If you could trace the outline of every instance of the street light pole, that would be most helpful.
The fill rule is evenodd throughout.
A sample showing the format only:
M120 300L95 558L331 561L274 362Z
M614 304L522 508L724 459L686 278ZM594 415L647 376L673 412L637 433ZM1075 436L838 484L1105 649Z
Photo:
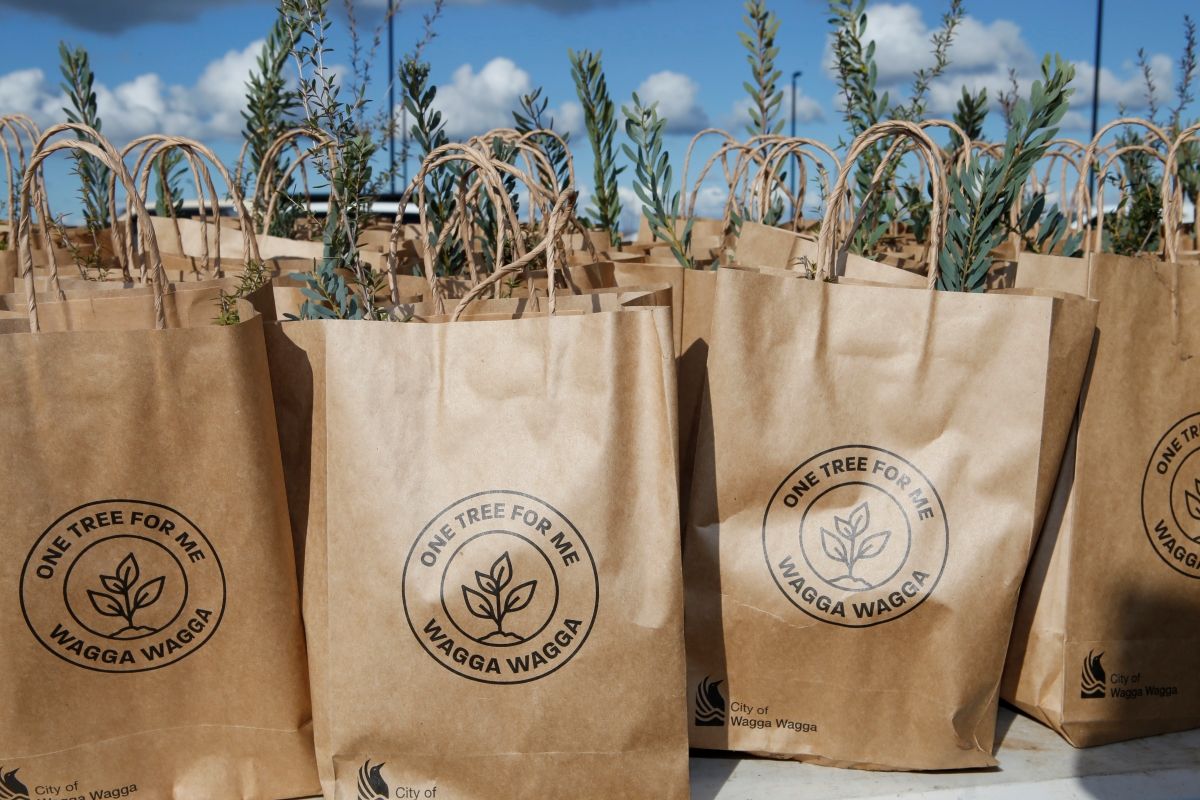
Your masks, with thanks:
M1095 139L1098 129L1099 95L1103 13L1104 0L1097 0L1096 22L1093 66L1094 70L1093 81L1093 92L1091 114L1091 139ZM1089 165L1089 191L1094 198L1095 195L1095 172L1094 165ZM1103 209L1098 208L1096 214L1103 214Z
M797 136L796 100L797 98L797 80L803 75L802 71L797 70L792 73L791 80L791 107L790 134L793 139ZM797 175L797 170L794 163L791 173L791 194L794 199L797 194L797 187L796 183ZM793 199L793 217L797 211L794 200ZM792 158L794 162L797 156L793 153Z
M388 0L387 12L388 32L388 63L389 67L388 94L388 113L389 125L388 129L389 149L389 171L390 191L391 195L396 195L396 177L395 130L396 126L395 115L395 93L396 67L394 53L394 30L395 0Z

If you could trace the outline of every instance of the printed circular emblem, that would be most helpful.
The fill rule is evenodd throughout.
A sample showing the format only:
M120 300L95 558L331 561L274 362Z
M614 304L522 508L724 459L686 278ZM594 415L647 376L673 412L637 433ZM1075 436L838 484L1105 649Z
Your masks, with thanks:
M489 491L465 497L438 514L417 536L406 560L403 579L403 604L408 623L423 648L442 666L472 680L500 684L523 683L542 678L564 666L584 644L593 624L598 606L598 575L591 553L581 533L556 509L533 496L513 491Z
M1177 422L1159 441L1147 466L1142 487L1141 507L1145 530L1158 555L1172 568L1192 578L1200 578L1200 414L1193 414Z
M20 589L22 612L31 631L42 645L61 659L91 670L120 673L141 672L165 667L193 653L212 637L222 619L226 594L225 579L218 556L203 532L179 512L161 504L132 500L106 500L86 504L64 514L42 533L24 561Z
M894 453L868 445L846 445L817 454L791 472L773 494L764 517L763 545L766 562L778 587L795 607L816 619L841 626L866 627L894 620L913 610L933 591L944 569L948 547L948 525L940 496L924 474L908 461Z

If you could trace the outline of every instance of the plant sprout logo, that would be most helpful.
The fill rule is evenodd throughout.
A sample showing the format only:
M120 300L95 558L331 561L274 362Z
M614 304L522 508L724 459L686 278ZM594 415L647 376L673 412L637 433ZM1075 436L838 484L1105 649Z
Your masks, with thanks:
M5 772L3 766L0 766L0 800L30 800L30 796L28 788L17 778L16 774L19 770L15 769Z
M863 502L853 510L846 520L834 514L833 520L835 533L821 527L821 541L825 554L831 559L846 566L846 574L832 578L829 582L841 588L857 590L874 588L875 584L854 576L855 565L865 560L873 558L882 553L891 535L889 530L866 535L870 525L869 502Z
M136 625L134 619L136 613L153 605L161 596L166 578L161 576L149 580L139 586L140 570L134 554L130 552L118 565L113 575L100 575L99 579L105 591L86 590L94 610L104 616L120 618L125 624L110 634L109 638L122 639L136 638L157 632L156 628Z
M1200 578L1200 454L1200 414L1193 414L1177 422L1157 443L1147 465L1142 485L1141 506L1144 527L1150 542L1161 559L1177 572L1192 578Z
M823 451L806 460L783 480L768 503L763 522L763 553L772 578L787 600L802 612L823 622L850 627L865 627L896 620L918 607L933 592L944 570L948 553L949 527L939 493L922 471L899 454L869 445L847 445Z
M1101 663L1103 652L1097 654L1090 650L1084 661L1081 678L1081 699L1104 699L1107 683L1106 673Z
M706 676L698 683L695 695L695 725L701 727L713 727L724 726L726 722L726 701L719 688L723 680L711 681L710 677Z
M458 501L436 515L414 539L404 566L402 592L405 617L420 646L443 667L471 680L500 684L523 683L544 677L563 667L584 644L595 620L599 599L598 576L592 554L584 538L569 520L546 502L521 492L503 490L477 493Z
M492 565L488 573L475 572L475 579L479 592L467 586L462 587L465 602L470 612L479 618L488 620L496 626L496 630L481 638L482 642L508 645L521 643L527 638L504 630L503 624L506 617L529 606L536 590L537 580L525 581L509 591L508 586L512 583L513 570L509 552L505 551Z
M34 542L22 568L20 596L25 622L40 644L57 657L81 667L104 672L140 672L165 667L193 653L212 638L222 619L227 594L222 566L211 542L193 522L166 505L134 500L108 500L89 503L68 512L51 524Z

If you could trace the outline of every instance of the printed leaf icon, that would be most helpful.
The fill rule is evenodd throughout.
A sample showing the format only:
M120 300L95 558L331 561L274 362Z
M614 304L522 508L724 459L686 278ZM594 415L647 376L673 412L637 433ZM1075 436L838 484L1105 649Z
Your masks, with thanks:
M495 583L497 591L505 588L511 580L513 572L511 561L507 551L495 561L491 567L490 574Z
M1195 480L1196 493L1185 490L1185 496L1188 513L1195 519L1200 520L1200 477Z
M498 590L495 581L488 575L477 570L475 573L477 585L483 592L491 594L496 594Z
M494 610L489 599L483 595L465 586L462 586L464 599L468 608L473 615L483 619L495 620L495 615Z
M844 564L848 563L848 559L845 544L837 537L826 529L822 527L821 532L822 546L826 555L830 558ZM839 521L835 516L835 521Z
M885 548L891 534L891 531L884 531L867 537L861 541L856 559L865 559L874 557L880 554Z
M88 590L87 594L94 608L101 614L105 616L116 617L124 617L124 612L120 604L116 599L105 593L92 590Z
M117 578L121 581L124 587L129 588L135 584L140 576L140 571L134 555L130 553L121 561L117 568L116 573Z
M852 541L855 535L854 531L849 521L834 515L834 523L837 534L848 541Z
M120 593L124 591L125 587L117 577L113 576L101 575L100 579L103 586L108 592Z
M521 610L528 606L532 599L536 588L537 580L532 580L519 585L510 592L505 601L504 606L504 613L516 612Z
M854 508L849 517L849 524L853 532L850 536L855 537L865 532L869 528L870 517L868 503L865 501L858 506Z
M149 581L139 588L135 594L133 602L133 609L135 610L147 607L157 601L162 592L165 581L165 577L159 577Z

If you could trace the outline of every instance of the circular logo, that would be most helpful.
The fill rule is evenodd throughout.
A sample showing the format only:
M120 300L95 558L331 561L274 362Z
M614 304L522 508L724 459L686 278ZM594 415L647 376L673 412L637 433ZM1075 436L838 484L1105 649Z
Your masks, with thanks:
M535 497L515 491L489 491L465 497L444 510L426 525L414 541L403 569L403 603L407 620L420 645L442 666L472 680L497 684L524 683L547 676L567 663L585 642L595 619L599 599L597 570L588 545L577 529L556 509Z
M181 513L161 504L132 500L106 500L86 504L64 514L41 534L26 557L21 576L20 592L23 615L32 633L45 648L63 660L91 670L121 673L141 672L161 668L186 657L208 641L219 625L224 611L226 588L221 562L205 534Z
M1200 578L1200 412L1181 419L1160 439L1147 466L1142 486L1141 508L1146 533L1159 556L1176 571L1193 578Z
M933 591L944 569L948 548L948 526L941 498L926 476L907 460L890 451L867 445L846 445L816 454L791 472L773 494L763 520L763 551L773 579L789 601L803 612L823 622L852 627L866 627L894 620L913 610Z

